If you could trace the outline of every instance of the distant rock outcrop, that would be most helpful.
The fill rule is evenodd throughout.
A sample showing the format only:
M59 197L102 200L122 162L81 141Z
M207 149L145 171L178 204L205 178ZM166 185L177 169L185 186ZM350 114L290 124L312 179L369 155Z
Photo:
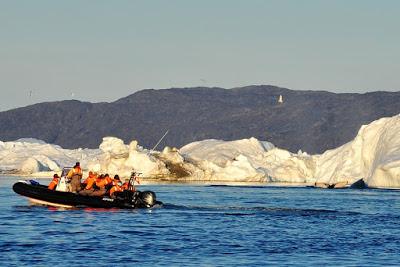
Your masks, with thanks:
M211 88L177 88L161 90L143 90L111 103L90 103L73 100L67 101L41 103L0 113L0 140L8 141L26 137L32 137L67 148L75 148L82 147L97 148L105 136L115 136L127 142L131 140L139 140L141 145L151 148L166 130L171 130L160 146L166 145L178 147L198 140L211 139L233 140L252 137L274 143L276 146L296 152L300 149L309 153L318 153L342 145L355 137L360 126L382 117L391 116L400 113L400 92L377 92L362 94L338 94L321 91L296 91L273 86L249 86L233 89ZM279 95L285 100L278 103Z

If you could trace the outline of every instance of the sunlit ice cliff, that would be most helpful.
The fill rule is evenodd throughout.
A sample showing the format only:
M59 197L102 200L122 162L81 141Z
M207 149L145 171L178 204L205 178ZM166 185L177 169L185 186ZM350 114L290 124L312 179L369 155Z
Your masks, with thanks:
M133 170L142 173L142 179L181 181L233 182L290 183L317 184L328 185L335 184L350 185L361 179L370 187L400 188L400 114L393 117L379 119L367 125L362 126L354 140L335 149L330 150L318 155L310 155L305 152L291 153L275 146L271 143L253 138L231 141L226 141L209 139L188 144L179 149L166 147L161 151L151 151L140 146L135 140L128 144L124 144L122 140L114 137L104 137L98 149L81 149L69 150L34 139L22 139L12 142L0 142L0 168L2 173L33 176L44 175L60 171L62 167L74 165L75 161L80 161L86 172L90 170L103 173L118 174L123 177L128 177Z

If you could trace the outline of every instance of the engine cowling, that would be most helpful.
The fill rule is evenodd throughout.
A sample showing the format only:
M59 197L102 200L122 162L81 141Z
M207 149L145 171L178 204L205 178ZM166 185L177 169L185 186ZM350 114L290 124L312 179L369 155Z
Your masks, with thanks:
M154 192L150 191L144 191L140 193L139 198L139 205L143 205L145 207L151 207L155 205L156 203L156 195Z

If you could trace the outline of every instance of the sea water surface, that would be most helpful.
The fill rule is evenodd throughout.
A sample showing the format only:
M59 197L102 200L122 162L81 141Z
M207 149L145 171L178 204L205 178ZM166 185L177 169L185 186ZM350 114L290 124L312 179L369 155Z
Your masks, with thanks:
M164 207L145 210L93 209L88 208L69 210L63 210L40 206L30 206L27 200L12 191L12 185L18 178L0 177L0 266L200 266L256 266L275 265L308 266L400 266L400 190L327 190L311 188L254 186L218 186L181 184L155 185L141 186L141 190L147 189L155 191L159 200L164 201ZM45 184L49 181L39 180Z

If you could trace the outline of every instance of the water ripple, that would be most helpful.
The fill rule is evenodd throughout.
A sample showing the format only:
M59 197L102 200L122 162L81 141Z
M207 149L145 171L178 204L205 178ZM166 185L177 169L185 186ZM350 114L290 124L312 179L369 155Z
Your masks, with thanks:
M84 208L65 210L29 205L27 201L11 192L12 179L0 181L0 261L8 266L34 265L39 266L130 266L134 265L145 266L245 266L285 265L298 266L344 265L359 266L396 265L400 260L398 253L400 246L400 197L398 192L383 190L348 190L334 191L305 188L271 188L260 186L247 187L213 186L168 186L160 185L148 187L156 192L159 199L167 203L160 207L148 210L129 210Z

